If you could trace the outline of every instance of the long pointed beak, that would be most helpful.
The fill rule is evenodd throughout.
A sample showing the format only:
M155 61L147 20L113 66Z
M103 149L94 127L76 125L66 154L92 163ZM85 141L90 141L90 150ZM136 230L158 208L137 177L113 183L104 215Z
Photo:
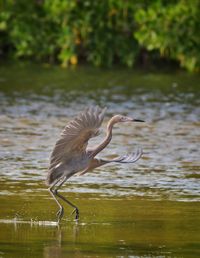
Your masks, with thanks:
M134 122L146 122L144 120L136 119L131 120Z

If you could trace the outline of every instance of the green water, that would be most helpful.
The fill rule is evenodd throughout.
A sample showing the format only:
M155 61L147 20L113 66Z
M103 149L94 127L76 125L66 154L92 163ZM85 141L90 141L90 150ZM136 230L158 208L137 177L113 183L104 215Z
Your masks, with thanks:
M1 234L0 238L3 257L100 257L199 257L199 242L200 238L198 233L199 221L199 208L196 203L175 202L166 200L158 201L147 200L144 198L107 198L97 195L83 194L79 195L73 194L69 195L70 199L75 201L81 211L81 220L76 224L70 214L71 210L67 210L68 219L63 221L59 227L49 224L55 217L55 209L58 209L49 198L47 194L42 192L39 199L33 195L22 197L18 197L18 202L15 197L11 198L3 198L5 203L10 202L10 214L17 212L16 219L23 218L23 223L18 223L14 221L1 224ZM9 211L8 207L3 218L8 217ZM38 221L42 221L40 225Z
M0 257L140 257L200 257L200 186L199 179L200 163L199 159L200 153L199 143L200 139L200 93L199 76L181 72L165 73L155 73L127 70L101 70L88 67L66 70L56 67L19 64L15 65L5 65L0 67L0 200ZM114 128L113 140L100 156L108 158L130 152L134 152L139 147L143 147L144 155L137 163L125 165L108 165L95 170L80 177L72 177L62 188L61 192L80 208L80 221L76 223L70 207L64 204L65 215L60 226L56 222L56 213L58 208L48 192L45 182L50 153L61 130L70 119L85 107L94 104L109 107L103 125L104 130L109 118L114 114L120 113L146 120L145 125L119 125ZM92 141L90 145L97 144L105 136L103 134Z

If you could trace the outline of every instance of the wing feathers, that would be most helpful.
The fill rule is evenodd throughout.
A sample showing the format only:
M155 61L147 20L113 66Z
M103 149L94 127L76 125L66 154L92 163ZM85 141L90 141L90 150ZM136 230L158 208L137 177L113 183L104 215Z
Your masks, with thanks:
M99 129L102 123L105 114L106 108L101 109L97 106L95 107L91 107L82 112L73 120L68 123L62 132L59 140L57 141L50 158L50 168L54 167L61 162L68 160L71 152L77 152L77 154L81 152L85 152L89 139L98 135Z

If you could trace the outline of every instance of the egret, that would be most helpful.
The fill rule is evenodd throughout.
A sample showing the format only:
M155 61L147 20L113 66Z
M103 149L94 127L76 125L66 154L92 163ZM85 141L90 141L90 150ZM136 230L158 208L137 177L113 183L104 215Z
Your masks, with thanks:
M99 135L99 130L105 115L106 108L102 109L97 106L95 107L91 107L82 112L74 119L68 123L65 127L56 143L51 155L47 178L47 183L49 187L49 191L59 207L57 214L59 224L64 214L64 209L59 200L59 198L74 208L73 213L75 213L75 219L79 220L79 211L77 207L58 192L59 189L66 181L68 179L75 174L83 175L85 173L103 165L113 162L120 163L135 163L142 155L142 150L138 149L135 154L132 153L109 160L105 159L95 158L97 154L101 152L110 142L112 138L112 131L114 124L122 122L144 122L143 120L135 119L127 116L119 115L115 115L108 121L107 128L107 132L104 140L97 146L92 148L88 146L88 141L93 137Z

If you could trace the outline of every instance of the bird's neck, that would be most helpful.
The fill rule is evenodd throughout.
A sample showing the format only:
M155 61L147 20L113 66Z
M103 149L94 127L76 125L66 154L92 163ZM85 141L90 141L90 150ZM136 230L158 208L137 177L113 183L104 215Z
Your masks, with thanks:
M115 123L115 122L113 118L111 118L108 123L107 128L107 133L105 138L95 149L92 153L92 157L96 156L99 152L103 150L110 142L112 138L112 130Z

